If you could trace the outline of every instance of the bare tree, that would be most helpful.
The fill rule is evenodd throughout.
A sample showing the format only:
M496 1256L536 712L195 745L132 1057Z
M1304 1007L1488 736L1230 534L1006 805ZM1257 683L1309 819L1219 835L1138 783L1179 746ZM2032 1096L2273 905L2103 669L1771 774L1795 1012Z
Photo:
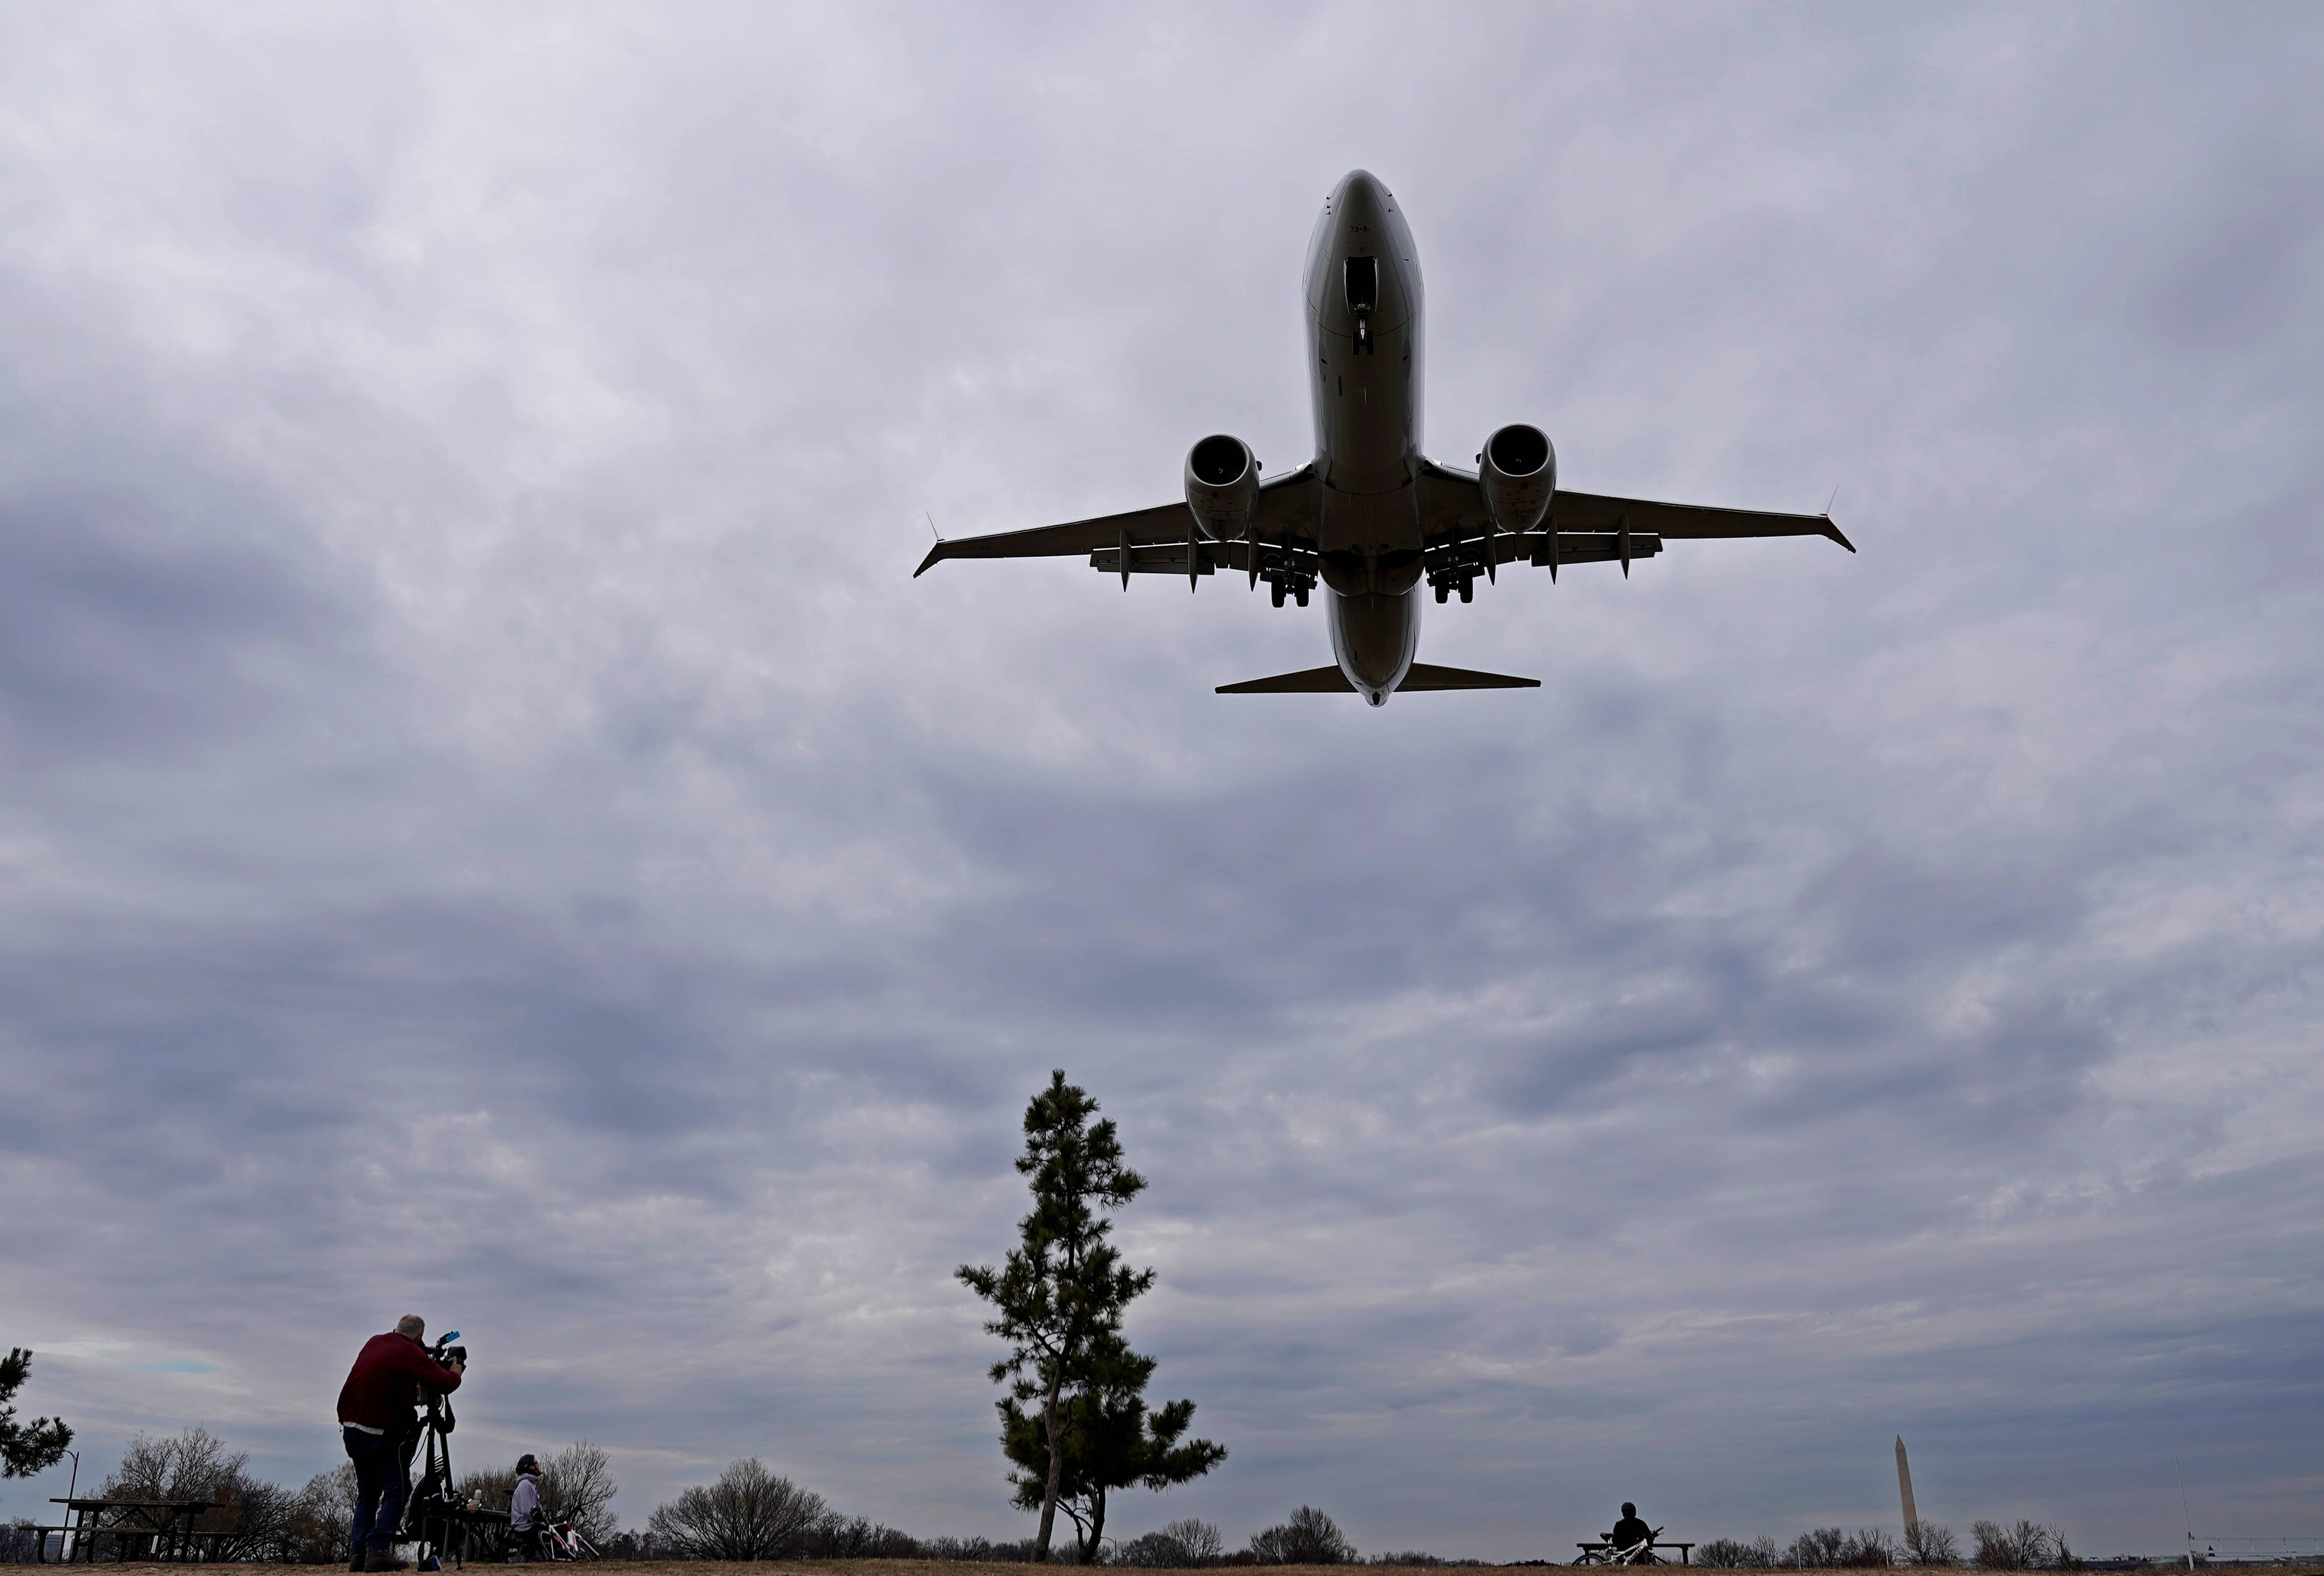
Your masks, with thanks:
M1855 1568L1874 1568L1889 1566L1898 1562L1902 1549L1896 1541L1882 1528L1864 1528L1850 1535L1842 1548L1840 1564Z
M1352 1562L1357 1553L1327 1513L1303 1505L1285 1523L1264 1530L1251 1538L1250 1551L1257 1562L1277 1564L1333 1564Z
M345 1557L349 1548L356 1485L353 1461L344 1461L331 1471L316 1475L292 1497L284 1531L282 1557L291 1563L314 1564L332 1562Z
M1782 1562L1786 1566L1802 1569L1838 1568L1843 1564L1849 1540L1842 1527L1812 1528L1797 1535L1784 1554Z
M669 1558L737 1561L775 1559L792 1555L827 1510L823 1498L768 1470L755 1457L733 1462L713 1484L685 1489L676 1499L655 1509L649 1519L650 1534Z
M571 1519L586 1538L600 1546L620 1530L609 1506L620 1488L612 1474L609 1453L602 1447L582 1440L542 1459L539 1488L544 1509ZM511 1503L515 1479L514 1466L472 1469L461 1475L455 1485L455 1499L473 1500L495 1508L506 1508Z
M1172 1522L1157 1531L1148 1533L1123 1544L1116 1562L1127 1565L1160 1569L1194 1569L1218 1562L1224 1555L1224 1539L1216 1525L1191 1517Z
M593 1544L612 1536L617 1529L609 1506L620 1488L612 1473L608 1451L591 1442L577 1441L548 1457L542 1465L543 1502L571 1519L578 1530Z
M203 1500L217 1502L195 1520L194 1530L214 1535L208 1557L225 1562L273 1557L286 1538L296 1497L290 1491L249 1473L247 1451L230 1451L224 1442L197 1424L172 1437L134 1436L121 1460L98 1490L102 1497L183 1502Z
M1167 1523L1160 1531L1185 1548L1193 1565L1201 1566L1215 1563L1225 1556L1225 1544L1220 1527L1193 1516Z
M1904 1552L1909 1563L1919 1565L1950 1565L1959 1562L1959 1547L1957 1538L1950 1527L1919 1519L1909 1530Z

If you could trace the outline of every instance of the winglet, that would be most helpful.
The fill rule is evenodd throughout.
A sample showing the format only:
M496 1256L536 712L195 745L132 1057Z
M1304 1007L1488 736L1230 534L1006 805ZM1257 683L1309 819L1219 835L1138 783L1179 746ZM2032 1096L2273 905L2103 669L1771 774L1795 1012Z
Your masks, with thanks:
M949 556L948 551L949 543L940 541L933 548L914 573L913 578L918 578L935 564Z
M1831 510L1836 505L1837 495L1840 487L1836 483L1822 515L1825 526L1824 534L1853 553L1857 551L1831 521Z

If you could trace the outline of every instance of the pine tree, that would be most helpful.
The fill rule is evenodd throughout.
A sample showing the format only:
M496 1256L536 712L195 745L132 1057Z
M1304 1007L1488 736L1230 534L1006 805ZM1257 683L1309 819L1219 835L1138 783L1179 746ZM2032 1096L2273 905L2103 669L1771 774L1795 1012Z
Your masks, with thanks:
M1102 1537L1110 1491L1135 1487L1158 1491L1201 1477L1227 1457L1225 1448L1203 1439L1183 1442L1195 1408L1192 1400L1178 1400L1149 1412L1143 1394L1157 1361L1130 1349L1118 1336L1093 1340L1074 1389L1062 1404L1064 1448L1056 1503L1076 1525L1081 1564L1095 1563ZM1004 1451L1018 1470L1012 1475L1018 1508L1035 1511L1042 1505L1051 1460L1042 1420L1010 1398L1001 1403Z
M1126 1307L1152 1286L1154 1272L1128 1267L1108 1240L1111 1222L1103 1211L1128 1204L1147 1184L1123 1160L1113 1121L1095 1121L1097 1103L1057 1071L1024 1115L1026 1146L1016 1169L1029 1178L1034 1207L1019 1224L1020 1242L1000 1267L962 1265L956 1276L997 1310L985 1330L1010 1343L1010 1354L990 1369L993 1380L1011 1386L998 1406L1019 1506L1041 1512L1034 1559L1047 1562L1060 1502L1079 1528L1084 1559L1095 1554L1108 1490L1139 1483L1158 1489L1207 1472L1226 1452L1208 1441L1180 1442L1194 1410L1189 1400L1148 1414L1142 1395L1155 1362L1129 1349L1120 1334Z
M11 1348L5 1359L0 1359L0 1478L29 1477L51 1466L62 1458L73 1437L72 1429L57 1418L37 1418L20 1424L15 1419L14 1397L28 1377L32 1354L29 1349Z

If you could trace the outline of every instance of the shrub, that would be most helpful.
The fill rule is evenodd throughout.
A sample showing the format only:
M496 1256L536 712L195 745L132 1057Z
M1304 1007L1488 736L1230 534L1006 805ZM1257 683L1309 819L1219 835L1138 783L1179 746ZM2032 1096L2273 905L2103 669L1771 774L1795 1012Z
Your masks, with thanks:
M803 1559L907 1559L919 1556L919 1543L904 1533L860 1516L849 1517L827 1512L803 1536L799 1547Z
M1351 1562L1357 1557L1355 1550L1328 1515L1314 1507L1302 1506L1285 1523L1264 1530L1252 1537L1250 1547L1256 1562L1268 1564L1333 1564Z
M1849 1542L1843 1529L1836 1526L1811 1529L1797 1535L1781 1557L1785 1567L1802 1569L1836 1568L1842 1564L1841 1555Z
M1971 1531L1977 1545L1973 1560L1976 1564L1988 1570L2032 1570L2048 1568L2077 1568L2080 1563L2070 1548L2061 1529L2054 1525L2041 1525L2022 1518L2009 1528L1987 1519L1975 1523Z
M1698 1546L1693 1554L1693 1563L1720 1568L1748 1570L1761 1570L1775 1568L1784 1553L1772 1537L1763 1536L1749 1541L1724 1537L1712 1539Z

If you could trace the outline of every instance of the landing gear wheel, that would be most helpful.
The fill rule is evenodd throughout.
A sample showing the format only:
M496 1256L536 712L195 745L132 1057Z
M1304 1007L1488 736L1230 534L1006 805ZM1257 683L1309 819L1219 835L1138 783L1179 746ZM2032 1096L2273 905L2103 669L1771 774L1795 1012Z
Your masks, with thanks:
M1284 605L1285 598L1284 588L1279 581L1270 582L1271 605L1278 608Z
M1460 599L1464 605L1473 601L1473 582L1464 579L1460 585Z
M1439 605L1446 604L1450 588L1446 584L1440 582L1434 587L1434 599Z
M1309 594L1307 587L1302 586L1295 593L1296 605L1302 607L1309 606Z

